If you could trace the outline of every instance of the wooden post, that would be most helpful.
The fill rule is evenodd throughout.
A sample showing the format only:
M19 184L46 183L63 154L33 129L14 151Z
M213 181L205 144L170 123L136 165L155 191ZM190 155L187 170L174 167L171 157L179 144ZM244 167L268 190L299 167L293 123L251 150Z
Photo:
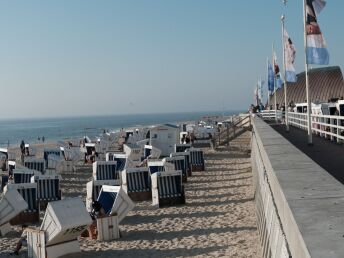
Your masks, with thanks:
M229 149L229 124L226 123L227 137L227 149Z

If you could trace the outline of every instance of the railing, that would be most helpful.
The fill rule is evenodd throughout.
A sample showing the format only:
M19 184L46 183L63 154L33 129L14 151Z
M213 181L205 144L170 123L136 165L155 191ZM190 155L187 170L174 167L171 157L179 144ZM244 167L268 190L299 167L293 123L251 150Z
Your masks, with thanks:
M318 115L312 114L311 117L312 128L312 132L322 137L338 141L336 142L344 141L344 116L322 115ZM288 112L289 124L302 129L307 130L307 113L302 113Z
M283 116L283 112L281 110L277 110L275 113L275 110L264 110L257 114L260 116L265 120L271 120L275 119L276 114L277 115L277 119L280 120L281 120Z
M227 147L229 147L229 142L230 140L241 132L247 129L247 128L251 128L251 115L247 114L243 115L237 116L232 116L231 123L226 123L224 127L218 132L215 135L214 140L214 144L217 146L227 144Z

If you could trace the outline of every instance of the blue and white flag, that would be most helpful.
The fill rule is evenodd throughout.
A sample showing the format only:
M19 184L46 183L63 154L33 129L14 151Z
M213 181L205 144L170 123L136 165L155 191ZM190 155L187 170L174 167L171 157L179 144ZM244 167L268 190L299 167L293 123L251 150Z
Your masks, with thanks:
M296 55L296 51L295 47L290 38L286 30L284 30L284 41L285 61L286 69L285 74L285 78L287 82L296 82L297 80L296 71L295 73L294 63Z
M282 86L283 82L281 76L280 70L277 62L277 57L275 51L273 54L273 62L274 70L274 74L276 78L276 88L280 88Z
M275 91L274 90L274 72L271 64L268 60L268 90L271 92Z
M305 27L307 39L306 56L306 60L307 64L324 65L329 65L329 54L326 47L326 43L324 38L321 32L320 27L317 21L317 16L326 5L326 1L322 0L306 0L306 29Z
M264 81L260 79L259 78L258 85L258 97L260 101L261 103L263 99L263 93Z

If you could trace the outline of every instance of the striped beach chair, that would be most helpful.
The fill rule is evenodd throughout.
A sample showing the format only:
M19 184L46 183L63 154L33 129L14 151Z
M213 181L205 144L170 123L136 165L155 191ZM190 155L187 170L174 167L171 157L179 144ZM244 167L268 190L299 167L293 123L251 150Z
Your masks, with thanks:
M41 175L41 172L34 170L33 170L26 168L19 168L14 170L13 171L13 182L16 184L27 183L31 183L31 177L37 175Z
M190 153L190 159L191 167L191 171L203 171L205 170L204 159L204 155L202 150L194 148L189 148L191 149L185 150Z
M162 160L166 163L169 163L173 165L174 167L173 171L174 170L178 170L182 171L182 176L183 182L187 182L187 166L185 161L185 157L183 156L177 156L173 157L167 157Z
M184 151L188 149L191 148L191 144L175 144L175 152L186 152Z
M139 201L150 200L151 198L151 187L150 174L148 168L149 167L141 167L139 168L126 168L128 169L122 171L122 185L123 189L129 196L133 201Z
M117 163L117 171L121 172L122 171L125 169L127 164L126 163L127 159L126 154L124 154L114 153L113 156L113 161L116 161Z
M17 190L20 195L21 195L28 205L28 208L22 212L12 219L11 218L10 224L14 225L28 223L34 223L39 221L39 204L37 198L37 184L35 183L24 183L20 184L8 184L5 189L5 191L16 190Z
M185 196L184 187L182 181L182 171L167 171L165 172L157 172L151 176L152 184L152 193L153 205L157 207L170 206L178 204L185 204Z
M192 176L191 168L190 153L188 152L174 152L176 153L172 153L171 152L170 157L184 157L187 171L187 175L190 176Z
M87 190L86 197L86 207L89 212L91 212L92 208L92 202L97 200L100 192L103 185L108 185L113 186L118 185L118 181L116 180L91 180L93 181L89 181L86 185L86 192Z
M24 166L28 168L29 169L38 171L42 173L43 175L45 172L45 161L44 159L32 158L26 158L24 161Z
M33 176L31 179L31 183L36 183L37 185L37 200L39 201L40 207L40 208L45 209L48 204L48 202L53 201L61 200L61 195L60 184L61 176L57 175L40 175L38 176Z
M54 159L55 158L57 157L62 158L62 155L61 148L51 148L47 149L44 149L43 156L44 159L46 163L46 167L48 167L48 159L49 155L54 155Z
M97 161L93 163L93 179L96 180L118 180L118 181L120 185L120 176L118 171L117 170L117 162L115 161Z

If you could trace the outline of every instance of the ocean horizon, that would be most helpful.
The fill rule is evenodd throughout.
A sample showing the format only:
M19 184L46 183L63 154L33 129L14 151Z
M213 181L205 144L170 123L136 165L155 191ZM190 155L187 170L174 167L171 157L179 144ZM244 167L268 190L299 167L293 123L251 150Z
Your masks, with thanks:
M202 111L198 112L187 112L152 114L137 114L115 115L84 116L68 117L42 118L0 119L0 147L15 146L20 144L21 140L33 144L41 142L37 139L44 137L46 141L55 141L79 138L85 135L92 137L99 135L104 130L115 131L124 128L137 127L165 123L175 123L183 121L198 120L205 116L213 116L232 115L241 111Z

